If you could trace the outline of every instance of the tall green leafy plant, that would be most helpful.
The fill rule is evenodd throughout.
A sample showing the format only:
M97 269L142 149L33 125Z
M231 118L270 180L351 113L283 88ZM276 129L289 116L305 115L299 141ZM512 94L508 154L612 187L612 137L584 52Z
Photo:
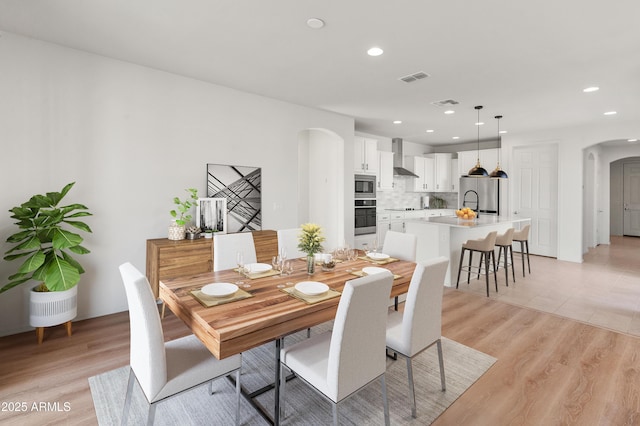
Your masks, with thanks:
M178 197L174 197L173 203L177 206L176 209L170 211L170 215L175 219L175 223L181 226L183 226L193 218L189 212L193 206L197 205L198 200L197 189L193 188L189 188L185 190L190 193L189 198L182 201Z
M70 231L69 227L91 233L90 227L85 223L74 219L92 215L83 204L58 205L76 182L65 185L61 192L49 192L44 195L34 195L26 202L9 210L12 219L16 219L15 224L22 230L6 238L7 242L17 244L5 253L4 260L11 261L18 259L23 259L17 273L9 277L9 283L0 288L1 293L32 279L41 283L38 287L37 291L62 291L73 287L79 282L80 274L85 272L82 266L72 257L71 253L80 255L91 252L81 245L83 236Z

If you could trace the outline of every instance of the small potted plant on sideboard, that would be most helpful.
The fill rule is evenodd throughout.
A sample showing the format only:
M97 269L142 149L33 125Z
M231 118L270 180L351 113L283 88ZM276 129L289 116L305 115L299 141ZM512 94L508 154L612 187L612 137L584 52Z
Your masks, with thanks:
M5 253L4 261L22 260L17 272L9 277L9 282L0 289L1 293L21 284L33 280L41 283L30 291L30 325L36 328L38 343L42 342L44 327L66 323L68 335L71 335L71 320L77 315L77 286L84 269L71 254L80 255L91 252L80 244L85 240L81 235L70 231L70 227L85 232L92 232L87 224L76 219L92 215L85 205L76 203L64 206L58 206L76 182L65 185L61 192L49 192L44 195L34 195L27 201L9 210L20 231L8 237L6 242L16 244Z
M189 197L183 201L176 197L172 200L177 207L169 212L173 219L168 229L168 239L173 240L180 240L185 239L186 227L186 223L192 219L190 212L191 208L196 205L198 200L197 189L193 188L186 189L186 191L190 193Z

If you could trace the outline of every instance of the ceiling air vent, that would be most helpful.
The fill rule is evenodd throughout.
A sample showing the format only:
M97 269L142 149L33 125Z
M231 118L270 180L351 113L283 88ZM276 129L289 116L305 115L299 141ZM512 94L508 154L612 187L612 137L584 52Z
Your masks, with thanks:
M431 103L434 105L440 107L450 106L459 104L459 102L452 99L445 99L447 100L442 100L434 102Z
M429 77L430 75L422 71L416 73L404 76L399 78L399 80L409 83Z

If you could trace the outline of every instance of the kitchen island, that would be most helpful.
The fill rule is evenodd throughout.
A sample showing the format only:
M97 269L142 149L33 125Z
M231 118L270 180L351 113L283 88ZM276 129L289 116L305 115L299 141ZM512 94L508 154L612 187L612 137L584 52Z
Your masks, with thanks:
M530 222L530 218L488 215L482 215L474 220L463 220L453 216L430 217L410 220L405 220L406 232L417 236L417 243L416 260L420 262L439 256L444 256L450 259L448 271L445 278L445 286L451 286L455 284L457 277L457 272L462 244L467 240L483 238L490 232L496 231L500 234L512 227L518 229Z

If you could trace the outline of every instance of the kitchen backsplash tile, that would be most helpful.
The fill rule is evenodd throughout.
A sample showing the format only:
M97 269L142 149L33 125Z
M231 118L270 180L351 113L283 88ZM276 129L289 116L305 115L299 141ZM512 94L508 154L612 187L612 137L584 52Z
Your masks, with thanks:
M377 191L377 210L411 208L420 209L420 197L424 195L429 195L431 199L430 203L432 208L437 208L434 205L434 197L442 198L446 204L446 208L457 208L458 200L458 193L450 192L426 193L410 192L405 190L412 185L411 178L406 178L394 177L394 190Z

